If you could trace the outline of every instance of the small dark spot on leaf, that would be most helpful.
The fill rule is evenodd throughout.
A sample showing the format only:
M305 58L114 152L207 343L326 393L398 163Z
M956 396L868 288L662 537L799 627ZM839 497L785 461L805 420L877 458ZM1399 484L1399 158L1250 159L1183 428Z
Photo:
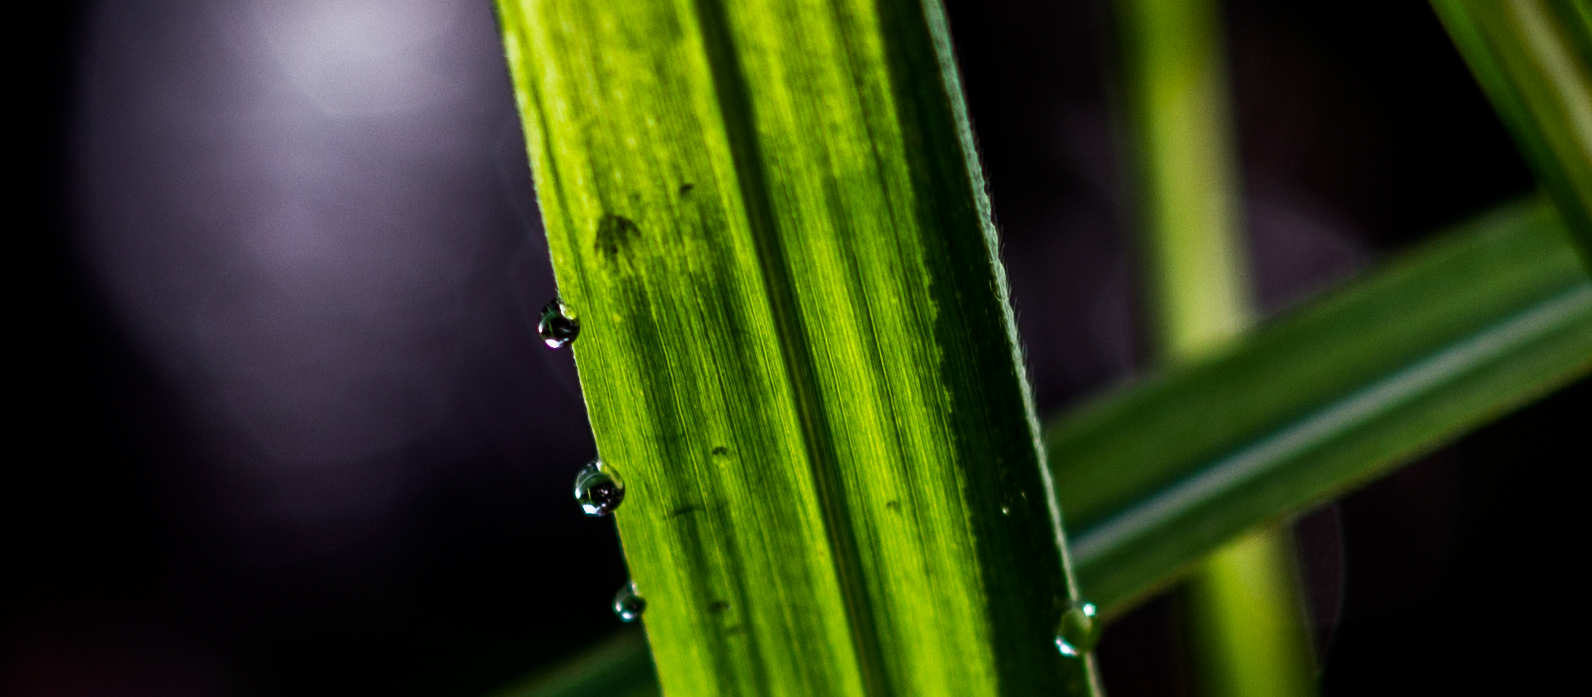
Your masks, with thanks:
M672 518L690 514L699 511L704 510L702 506L691 504L676 509L670 512L667 516L668 518Z
M639 236L641 232L635 222L627 218L610 213L605 213L598 223L595 239L595 249L609 261L615 260L622 252L626 252Z
M679 194L683 196L689 194L694 188L694 184L690 183L684 183L679 189Z
M727 447L723 446L717 446L711 449L711 454L717 456L722 456L727 455L729 451Z
M899 511L901 506L900 502L896 500L891 500L886 503L887 508L892 510Z
M731 605L727 602L722 600L714 600L709 606L709 611L715 613L721 613L728 609Z

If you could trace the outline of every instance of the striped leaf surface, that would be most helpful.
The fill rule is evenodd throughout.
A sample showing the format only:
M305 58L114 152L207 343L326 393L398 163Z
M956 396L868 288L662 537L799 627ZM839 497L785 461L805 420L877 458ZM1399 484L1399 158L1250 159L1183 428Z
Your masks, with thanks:
M499 13L560 294L581 326L573 347L600 457L627 485L615 518L635 585L647 602L644 625L664 691L681 695L1084 695L1092 691L1090 663L1060 655L1052 639L1072 593L1033 412L1015 350L1014 332L941 9L931 0L500 0Z

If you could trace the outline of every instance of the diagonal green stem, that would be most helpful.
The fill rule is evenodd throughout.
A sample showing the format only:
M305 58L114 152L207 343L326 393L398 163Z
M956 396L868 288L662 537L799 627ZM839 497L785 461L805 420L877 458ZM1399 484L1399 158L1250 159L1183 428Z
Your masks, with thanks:
M1163 361L1175 365L1198 359L1234 340L1253 320L1253 310L1241 229L1240 200L1218 9L1212 0L1121 0L1117 3L1125 49L1125 76L1141 213L1140 226L1152 329ZM1286 527L1255 533L1213 555L1192 582L1187 593L1190 641L1204 694L1236 697L1295 696L1314 694L1291 542Z
M1521 149L1542 187L1548 192L1592 269L1592 4L1582 0L1430 0L1433 7L1488 98Z
M1220 356L1150 377L1055 421L1046 432L1081 584L1108 612L1124 610L1240 534L1334 496L1592 371L1592 284L1549 206L1533 202L1494 211L1263 327Z
M564 661L515 681L490 693L485 697L659 697L660 691L645 640L640 631L627 631L620 632Z

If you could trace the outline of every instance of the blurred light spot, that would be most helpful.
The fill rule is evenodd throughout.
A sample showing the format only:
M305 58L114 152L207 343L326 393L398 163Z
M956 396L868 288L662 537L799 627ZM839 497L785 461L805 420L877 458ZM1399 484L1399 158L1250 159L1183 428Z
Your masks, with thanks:
M215 449L208 459L236 496L236 517L267 528L280 524L313 531L307 539L343 539L377 527L402 474L405 446L434 432L449 415L471 330L466 318L497 274L482 271L482 242L504 234L491 147L512 104L490 6L449 0L259 0L237 5L208 0L111 0L103 4L85 67L83 166L92 210L85 234L106 285L133 333L183 390L182 402L202 414L194 440Z
M252 4L257 24L273 54L298 89L324 110L332 114L373 113L410 109L423 105L448 91L449 81L439 58L445 56L439 45L448 36L458 10L458 0L291 0Z

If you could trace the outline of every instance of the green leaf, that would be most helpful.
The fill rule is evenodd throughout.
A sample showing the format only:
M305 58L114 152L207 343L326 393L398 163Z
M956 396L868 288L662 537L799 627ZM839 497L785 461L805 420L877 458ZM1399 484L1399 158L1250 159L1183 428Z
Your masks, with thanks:
M1074 558L1081 586L1106 616L1121 615L1149 592L1174 582L1203 556L1258 525L1280 519L1363 483L1472 428L1592 372L1592 284L1581 271L1559 223L1544 203L1515 203L1461 227L1262 328L1222 356L1112 392L1080 412L1054 421L1048 434L1059 481L1069 482L1066 522L1090 547ZM530 693L539 696L599 694L595 691ZM646 650L637 641L630 650L638 657ZM594 671L586 680L604 680Z
M1592 269L1592 4L1582 0L1430 0L1433 7L1467 64L1512 135L1581 247L1585 259Z
M645 640L640 631L623 631L565 661L491 693L486 697L658 697L660 691Z
M1125 609L1243 532L1328 499L1592 370L1592 288L1551 209L1541 204L1520 204L1498 211L1379 269L1375 273L1264 327L1225 353L1208 361L1158 375L1111 395L1052 425L1046 432L1057 488L1073 538L1072 553L1081 587L1109 613Z
M500 0L499 13L560 294L581 324L574 351L600 456L627 484L616 520L634 582L647 602L644 624L664 689L682 695L907 695L1089 694L1093 683L1090 663L1061 656L1052 639L1072 596L1056 512L1022 371L942 12L933 0L624 0Z

